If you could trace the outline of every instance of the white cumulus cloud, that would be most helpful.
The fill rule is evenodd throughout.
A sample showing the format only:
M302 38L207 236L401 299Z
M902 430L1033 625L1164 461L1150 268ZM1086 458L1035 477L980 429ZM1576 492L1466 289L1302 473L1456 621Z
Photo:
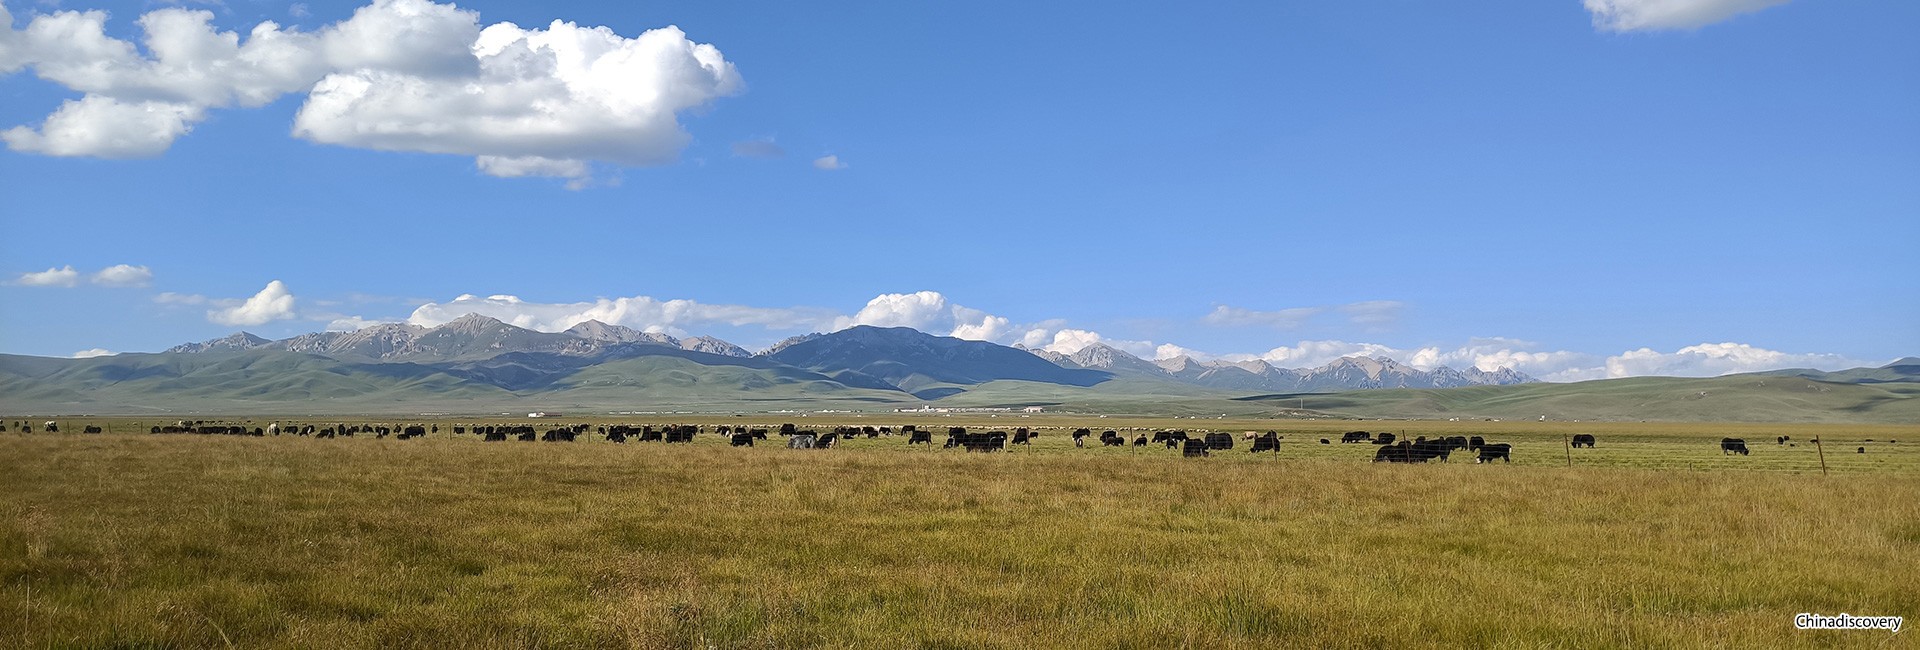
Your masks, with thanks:
M90 279L95 285L118 287L144 287L151 283L153 275L149 267L124 264L118 264L104 269L92 275Z
M204 117L203 109L189 104L152 101L124 102L110 97L89 95L78 100L67 100L36 129L19 126L0 132L0 138L14 151L59 156L87 156L112 159L145 158L157 156L164 152L175 139L191 130L191 125Z
M219 324L233 326L254 326L274 321L294 318L296 298L280 280L272 280L261 291L237 305L208 311L207 316L210 321Z
M104 356L111 356L118 353L102 348L93 348L74 352L69 358L82 359L99 357Z
M825 171L833 171L847 168L848 165L840 160L837 155L827 155L812 160L812 166L817 169Z
M1692 29L1719 22L1740 14L1753 12L1783 4L1790 0L1584 0L1584 6L1591 13L1594 26L1598 29L1618 32L1681 29Z
M543 29L527 30L506 22L479 31L467 56L472 73L440 68L413 70L377 66L333 73L317 82L295 119L294 135L317 142L375 149L486 156L481 170L498 175L583 175L587 160L632 165L656 165L672 162L690 138L679 126L675 114L738 91L744 86L735 69L714 46L694 43L677 27L654 29L629 40L605 28L555 21Z
M1062 354L1072 354L1102 341L1102 336L1096 332L1079 329L1061 329L1053 333L1051 341L1044 345L1042 349Z
M831 329L838 330L861 325L884 327L907 327L935 334L965 339L1005 343L1016 342L1029 333L1029 328L1015 325L1010 319L953 303L944 294L934 291L882 294L872 299L855 314L834 319Z
M78 283L80 275L71 265L52 269L40 272L30 272L21 274L15 281L16 284L27 286L46 286L73 287Z
M0 138L16 151L62 156L133 158L160 155L216 108L261 106L287 94L307 94L293 125L293 135L316 142L370 149L472 155L483 174L587 178L591 162L638 166L671 163L689 140L676 115L744 89L742 78L716 47L691 41L676 26L649 30L629 39L609 29L556 20L543 28L525 29L508 22L482 28L476 12L425 0L374 0L347 19L310 33L263 21L243 35L213 28L211 11L161 8L138 18L145 37L140 45L107 35L105 11L59 11L34 17L19 31L12 27L11 13L0 13L0 75L30 67L38 76L81 93L37 125L0 130Z
M1208 360L1214 356L1199 351L1168 343L1157 346L1154 351L1153 360L1160 360L1176 359L1183 356L1198 360Z
M944 295L934 291L921 291L908 294L882 294L872 299L860 310L853 315L836 322L835 330L861 325L884 327L909 327L917 329L928 329L952 318L952 312Z

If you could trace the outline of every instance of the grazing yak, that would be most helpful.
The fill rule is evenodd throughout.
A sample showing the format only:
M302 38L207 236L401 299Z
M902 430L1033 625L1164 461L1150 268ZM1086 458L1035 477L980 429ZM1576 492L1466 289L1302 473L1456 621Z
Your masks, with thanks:
M753 440L754 438L752 434L748 432L741 432L739 433L733 433L729 435L729 441L730 445L735 447L744 446L750 447L754 446Z
M83 427L83 433L90 434L99 434L103 432L102 428L98 426L88 425Z
M1026 445L1030 445L1030 440L1033 435L1028 428L1019 428L1014 431L1013 435L1012 444Z
M813 431L796 431L788 437L787 445L789 449L809 449L813 448L815 444L816 436Z
M1786 436L1778 436L1776 440L1777 445L1783 445L1787 444L1790 440L1790 436Z
M1071 435L1074 441L1076 447L1084 448L1085 444L1085 438L1092 435L1090 429L1081 428L1073 431Z
M1320 444L1327 445L1331 444L1329 439L1325 438L1319 439Z
M1148 437L1143 434L1136 437L1133 443L1133 447L1145 447L1148 443Z
M1594 435L1588 434L1575 434L1571 440L1571 446L1575 448L1585 447L1588 448L1594 448L1596 440Z
M968 452L989 452L1006 449L1008 435L1002 431L991 431L983 433L975 433L968 435L963 444Z
M1204 440L1198 439L1186 439L1182 448L1182 456L1188 458L1199 458L1209 456L1208 446ZM1170 445L1175 441L1169 440Z
M1371 438L1370 433L1363 431L1351 431L1344 434L1341 440L1342 444L1368 442Z
M1233 435L1222 432L1214 432L1205 435L1204 440L1206 445L1209 450L1229 450L1234 447Z
M1482 447L1485 443L1483 438L1480 436L1472 436L1468 441L1467 449L1470 451L1476 451Z
M1264 451L1271 451L1277 454L1279 448L1280 440L1284 437L1278 435L1273 431L1268 431L1263 435L1253 438L1250 453L1256 453Z
M1750 453L1743 439L1729 438L1723 438L1719 445L1725 455L1731 453L1738 453L1744 456Z
M908 431L909 438L908 445L924 443L931 446L931 431Z
M1510 455L1511 445L1507 443L1492 443L1479 446L1476 463L1486 463L1496 459L1511 463Z
M970 433L960 427L954 427L949 429L949 437L943 448L962 448L970 452L988 452L1006 449L1007 435L1005 431L976 432Z
M1412 462L1411 444L1402 444L1398 445L1380 445L1372 462L1388 462L1407 463Z
M1449 439L1437 439L1429 440L1422 437L1412 441L1403 441L1390 445L1382 445L1376 453L1375 462L1422 463L1435 459L1446 461L1454 447Z
M1395 434L1383 432L1373 438L1372 443L1378 445L1389 445L1394 444L1397 438L1396 438Z
M1109 430L1101 433L1099 438L1104 446L1125 446L1127 442L1124 437L1117 434L1117 432Z

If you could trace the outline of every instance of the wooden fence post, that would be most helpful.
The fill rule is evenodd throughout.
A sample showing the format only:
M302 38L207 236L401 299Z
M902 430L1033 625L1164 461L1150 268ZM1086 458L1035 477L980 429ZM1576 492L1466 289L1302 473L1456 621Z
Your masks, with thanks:
M1824 451L1819 437L1815 437L1814 440L1819 458L1823 476L1828 476L1828 469L1824 459Z

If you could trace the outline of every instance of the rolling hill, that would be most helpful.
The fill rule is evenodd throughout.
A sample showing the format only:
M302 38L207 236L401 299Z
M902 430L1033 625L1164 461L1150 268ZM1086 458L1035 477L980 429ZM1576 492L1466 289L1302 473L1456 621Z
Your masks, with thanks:
M273 342L244 332L159 353L135 353L80 359L0 355L0 414L235 413L309 414L554 411L760 411L789 409L1014 408L1038 405L1052 411L1120 414L1370 418L1488 418L1513 419L1920 422L1920 362L1910 358L1887 366L1833 372L1794 370L1706 379L1642 378L1545 385L1514 371L1417 370L1385 358L1347 357L1317 368L1285 369L1257 361L1204 362L1185 357L1151 362L1100 344L1067 356L929 334L906 328L862 327L792 338L756 355L710 336L683 339L590 321L563 332L537 332L473 314L435 328L389 323L351 332L313 333Z

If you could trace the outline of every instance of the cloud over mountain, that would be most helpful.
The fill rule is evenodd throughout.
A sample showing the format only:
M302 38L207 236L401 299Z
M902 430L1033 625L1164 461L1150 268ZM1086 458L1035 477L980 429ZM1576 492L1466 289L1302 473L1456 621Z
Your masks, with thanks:
M277 320L294 319L296 298L280 280L272 280L260 292L236 305L208 311L209 320L218 324L234 326L254 326Z
M510 295L478 296L467 293L447 302L431 302L418 306L407 319L410 324L431 327L450 322L470 313L487 316L515 326L543 332L559 332L590 320L649 331L683 334L691 327L714 324L741 326L753 325L774 329L816 328L833 320L833 314L824 310L801 308L768 308L706 303L682 299L662 300L647 296L638 296L569 303L544 303L529 301Z
M1171 341L1115 338L1058 318L1027 323L957 303L940 291L878 294L849 315L828 307L766 307L637 296L554 303L531 301L512 295L461 295L451 300L420 303L404 318L374 318L316 310L296 311L294 296L277 280L246 300L166 292L152 298L162 305L205 305L210 322L251 326L282 319L324 323L326 331L345 332L400 320L413 327L437 327L474 313L537 332L560 333L590 322L679 337L710 333L714 327L751 327L781 335L841 331L861 326L910 328L933 335L1022 347L1051 358L1071 356L1100 346L1147 360L1176 363L1183 358L1205 363L1262 364L1286 368L1320 367L1347 358L1391 358L1421 372L1453 367L1464 373L1513 371L1552 382L1658 375L1698 377L1799 367L1829 370L1878 364L1835 354L1781 352L1739 343L1700 344L1664 354L1645 347L1612 355L1546 348L1535 342L1503 337L1475 338L1458 345L1403 346L1363 340L1322 339L1301 341L1256 352L1210 353ZM1196 322L1221 326L1224 313L1240 324L1267 325L1265 317L1241 318L1251 311L1222 306ZM339 301L313 301L316 306L339 306ZM1350 311L1344 306L1324 308L1331 312ZM1378 309L1394 311L1402 308L1395 303ZM1367 331L1358 318L1350 326Z

